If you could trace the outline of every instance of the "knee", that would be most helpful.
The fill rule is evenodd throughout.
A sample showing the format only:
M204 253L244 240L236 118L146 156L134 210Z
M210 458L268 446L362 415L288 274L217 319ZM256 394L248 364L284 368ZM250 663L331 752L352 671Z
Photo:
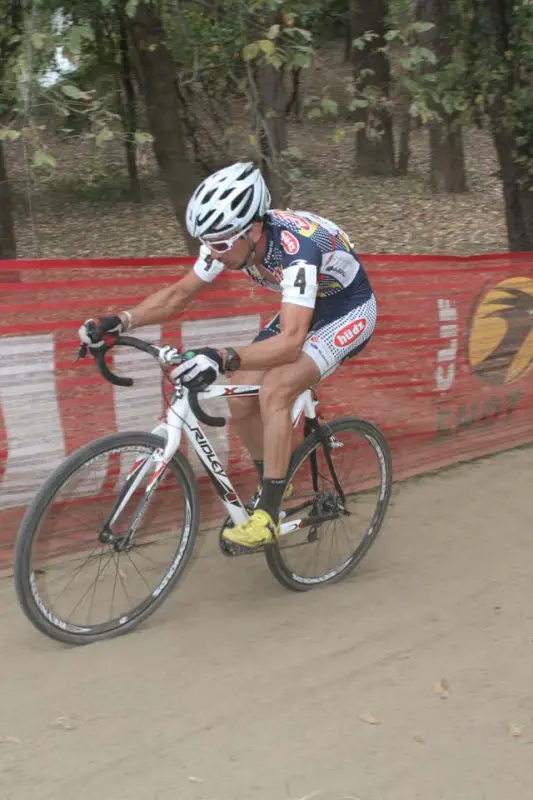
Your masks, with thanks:
M297 393L292 386L286 373L276 370L271 370L265 377L260 389L259 398L262 414L271 410L276 410L289 408L295 400Z

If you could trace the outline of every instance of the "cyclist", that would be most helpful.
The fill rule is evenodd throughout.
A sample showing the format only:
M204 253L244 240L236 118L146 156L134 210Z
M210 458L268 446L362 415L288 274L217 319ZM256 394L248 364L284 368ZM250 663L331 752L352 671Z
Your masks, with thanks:
M82 343L101 343L105 334L119 334L133 327L165 322L185 307L199 290L225 270L243 270L261 286L281 292L281 310L247 347L202 347L188 351L177 370L184 385L202 391L222 374L234 371L233 383L261 385L259 397L231 399L232 421L255 463L261 479L261 490L252 515L242 524L224 529L223 538L244 548L254 548L273 542L279 531L279 512L284 493L292 443L291 405L299 394L333 373L343 361L358 354L369 341L375 328L377 312L376 302L368 277L346 233L327 219L308 212L270 209L270 195L261 173L254 164L240 162L215 172L201 183L189 201L186 214L187 231L202 242L194 268L177 283L153 293L136 306L112 316L100 316L83 324L79 331Z

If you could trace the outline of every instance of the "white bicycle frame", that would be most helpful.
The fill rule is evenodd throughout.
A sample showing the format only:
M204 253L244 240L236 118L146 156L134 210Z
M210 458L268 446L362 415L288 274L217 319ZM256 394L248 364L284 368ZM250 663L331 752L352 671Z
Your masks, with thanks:
M188 389L178 383L175 387L174 398L166 413L166 420L155 427L151 432L165 439L165 447L156 451L148 458L142 456L136 460L130 469L127 481L128 487L109 520L109 526L114 523L145 476L153 469L153 473L146 486L144 496L132 528L132 535L138 526L151 497L175 454L180 447L183 431L210 477L225 508L235 525L248 519L248 513L243 505L215 451L190 406ZM255 385L215 385L198 394L198 402L219 397L258 396L260 386ZM316 419L315 407L317 403L309 389L299 395L291 410L292 425L296 425L302 413L309 419ZM289 522L282 522L280 526L280 536L295 532L300 526L302 519L296 519Z

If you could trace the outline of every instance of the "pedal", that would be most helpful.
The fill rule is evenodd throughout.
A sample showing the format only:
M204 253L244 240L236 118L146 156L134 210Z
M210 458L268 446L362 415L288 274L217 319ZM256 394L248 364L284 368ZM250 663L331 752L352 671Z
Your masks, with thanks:
M253 549L245 548L231 542L225 540L223 536L223 532L225 528L234 527L234 523L229 516L224 522L220 530L219 537L219 547L224 556L230 558L234 558L247 555L253 555L259 553L264 552L264 546L262 545Z
M226 557L234 558L243 556L252 555L263 552L264 548L262 545L253 549L245 548L231 542L227 542L221 536L220 545L222 551Z

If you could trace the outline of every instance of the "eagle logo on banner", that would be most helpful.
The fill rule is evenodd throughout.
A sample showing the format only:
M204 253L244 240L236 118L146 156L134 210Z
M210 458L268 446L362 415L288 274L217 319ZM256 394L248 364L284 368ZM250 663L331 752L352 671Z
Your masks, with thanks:
M533 280L526 277L517 277L504 280L486 292L474 307L469 331L467 352L470 365L474 374L484 382L493 385L504 385L512 383L522 377L530 370L533 363Z

